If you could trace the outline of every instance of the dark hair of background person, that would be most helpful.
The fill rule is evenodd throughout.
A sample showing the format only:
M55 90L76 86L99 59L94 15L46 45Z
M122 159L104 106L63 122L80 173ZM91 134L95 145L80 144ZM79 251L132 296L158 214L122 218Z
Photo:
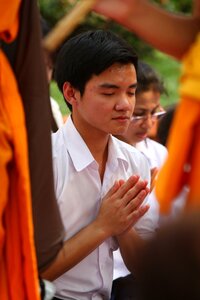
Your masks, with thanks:
M176 108L176 106L178 105L174 104L173 105L166 108L166 114L162 116L163 117L159 119L157 129L157 133L156 140L160 143L165 146L167 146L167 142L169 134L170 129L172 124L172 120L173 120Z
M138 61L137 78L138 82L136 91L136 95L147 91L152 90L161 94L165 93L167 96L167 92L164 86L164 84L162 80L155 70L148 64L142 61Z
M146 245L139 254L137 268L137 278L139 286L139 300L192 300L200 300L200 211L196 211L183 216L169 224L162 227L156 235Z
M79 90L83 95L85 86L89 79L94 75L98 75L115 63L120 63L124 64L133 63L133 64L137 70L137 56L132 47L124 40L112 32L104 30L92 30L90 31L84 32L70 38L61 49L57 58L55 72L55 78L61 93L62 91L63 85L66 81L70 82L73 87ZM71 111L71 105L67 103L67 104Z

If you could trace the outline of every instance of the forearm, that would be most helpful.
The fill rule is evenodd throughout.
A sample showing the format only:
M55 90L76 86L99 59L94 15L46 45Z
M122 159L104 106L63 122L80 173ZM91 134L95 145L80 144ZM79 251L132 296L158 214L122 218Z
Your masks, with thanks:
M200 0L194 0L193 3L193 15L198 18L199 16L200 18Z
M155 4L153 4L149 1L145 0L118 0L119 9L114 9L113 6L116 1L112 1L113 5L108 6L105 1L109 1L111 0L100 0L96 10L102 13L128 28L148 43L160 50L179 59L182 57L194 40L200 28L200 23L199 0L194 5L193 16L186 16L179 14L175 14L166 11ZM102 6L100 5L102 1ZM103 2L105 3L103 7Z
M133 30L136 34L156 48L168 54L173 56L178 59L182 57L194 40L200 28L200 21L199 17L190 16L185 16L178 14L173 14L164 10L157 6L152 4L147 1L140 0L140 4L138 4L138 8L134 14L134 16L129 13L129 17L127 19L127 24L129 28Z
M117 238L119 245L120 251L123 259L126 266L129 270L130 272L134 272L136 265L137 261L137 257L138 253L145 243L144 240L142 240L133 228L126 233L119 236L117 236Z
M133 175L127 181L122 184L118 182L115 183L102 200L102 203L98 214L95 220L90 224L81 230L75 235L66 241L53 262L44 272L41 272L41 277L49 280L53 280L60 276L81 261L109 237L118 235L124 233L130 228L148 211L149 207L148 205L141 205L148 192L147 181L139 180L139 176Z
M50 266L44 271L40 274L42 278L52 281L66 272L77 264L82 260L101 244L109 235L102 229L93 222L64 243L62 248L59 252L57 256Z

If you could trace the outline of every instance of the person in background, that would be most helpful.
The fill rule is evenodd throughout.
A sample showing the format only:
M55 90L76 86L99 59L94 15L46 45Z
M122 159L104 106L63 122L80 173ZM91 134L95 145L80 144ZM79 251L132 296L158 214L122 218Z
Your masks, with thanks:
M114 137L113 135L122 134L127 130L133 113L137 83L136 71L137 65L137 56L131 47L122 39L111 32L102 30L95 30L81 33L69 39L62 48L58 56L55 72L56 81L65 98L67 104L72 112L63 126L52 136L55 188L59 206L65 228L65 243L64 250L54 263L43 274L44 278L53 279L57 289L56 297L60 299L109 299L113 275L113 251L120 247L123 258L127 267L134 266L134 258L138 245L143 244L143 240L140 236L147 234L151 229L145 225L156 217L146 213L149 209L147 195L149 191L150 171L147 160L138 150ZM132 226L142 217L143 223L137 231Z
M148 137L149 132L156 121L157 118L161 117L165 113L162 109L160 103L160 98L162 94L166 92L164 85L161 79L152 67L144 62L140 61L138 62L137 77L137 81L138 81L136 93L136 102L135 107L130 124L126 132L121 135L117 135L116 137L140 150L147 158L152 172L152 177L155 177L157 172L161 167L167 155L167 150L164 146ZM134 275L130 273L124 264L119 250L114 252L114 278L112 292L112 300L123 299L137 299L136 293L138 292ZM155 221L158 215L158 204L153 191L149 197L151 205L150 209ZM135 226L135 228L140 227L141 219ZM152 235L148 235L144 238L150 238ZM151 227L150 223L145 225ZM157 228L159 227L159 221L157 220L158 223Z

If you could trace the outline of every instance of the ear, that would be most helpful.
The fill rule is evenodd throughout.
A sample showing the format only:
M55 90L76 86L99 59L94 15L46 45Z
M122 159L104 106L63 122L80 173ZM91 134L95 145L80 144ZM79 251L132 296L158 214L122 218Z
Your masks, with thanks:
M76 100L77 95L77 91L69 82L65 82L63 85L63 93L65 100L73 106L75 104L77 104L77 98Z

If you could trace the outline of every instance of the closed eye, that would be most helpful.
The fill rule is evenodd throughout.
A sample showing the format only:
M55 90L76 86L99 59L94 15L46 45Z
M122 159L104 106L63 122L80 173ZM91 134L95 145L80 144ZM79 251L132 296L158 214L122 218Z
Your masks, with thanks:
M110 96L114 95L114 92L105 92L107 93L102 93L102 95L106 96Z
M128 92L128 95L133 96L135 96L135 92Z

